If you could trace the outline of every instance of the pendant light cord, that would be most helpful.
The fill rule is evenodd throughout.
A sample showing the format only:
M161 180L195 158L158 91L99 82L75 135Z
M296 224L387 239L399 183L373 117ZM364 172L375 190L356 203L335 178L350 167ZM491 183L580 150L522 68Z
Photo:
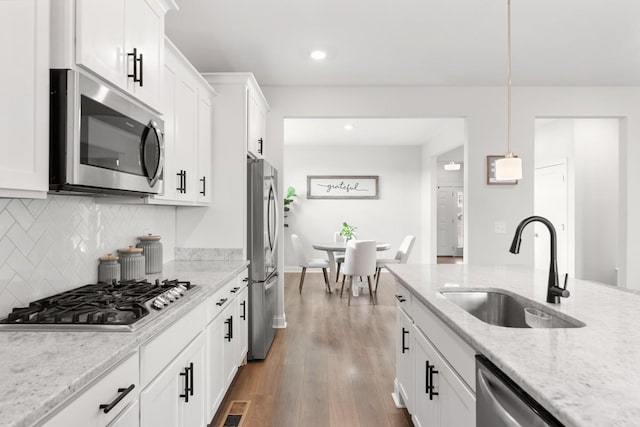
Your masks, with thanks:
M507 106L508 110L507 115L508 119L507 128L507 143L508 147L507 154L510 155L511 153L510 142L511 144L511 0L507 0L507 42L508 46L507 53L508 64L507 67Z

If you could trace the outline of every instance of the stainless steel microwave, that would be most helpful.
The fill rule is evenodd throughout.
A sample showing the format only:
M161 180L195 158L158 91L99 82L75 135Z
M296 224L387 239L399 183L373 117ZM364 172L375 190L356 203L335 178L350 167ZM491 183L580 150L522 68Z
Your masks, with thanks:
M112 194L138 196L161 193L163 189L162 173L164 164L163 123L159 116L119 94L108 86L77 71L62 69L50 70L50 154L49 185L50 191Z

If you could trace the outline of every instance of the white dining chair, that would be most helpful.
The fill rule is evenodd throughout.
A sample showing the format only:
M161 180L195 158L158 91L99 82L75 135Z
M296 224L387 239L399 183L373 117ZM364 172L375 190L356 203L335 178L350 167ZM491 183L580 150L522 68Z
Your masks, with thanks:
M332 293L329 282L327 271L329 267L329 261L326 259L320 259L310 258L307 256L307 252L303 243L297 234L292 234L291 239L298 263L302 270L299 286L299 292L301 294L306 273L307 268L321 268L324 276L324 279L328 293Z
M376 264L376 282L375 286L374 293L377 293L377 290L380 276L382 269L388 264L402 264L407 262L416 239L415 236L407 235L403 240L395 256L395 258L391 259L377 259Z
M336 270L336 283L337 281L338 283L341 266L344 261L345 257L344 254L340 255L335 256L335 262L337 267ZM344 240L340 233L341 232L334 232L334 243L340 243Z
M350 240L347 245L343 270L343 277L340 295L342 298L346 277L349 277L348 298L348 305L350 305L354 276L366 276L368 283L370 300L375 306L376 302L372 288L372 278L375 274L376 268L376 241L368 240Z

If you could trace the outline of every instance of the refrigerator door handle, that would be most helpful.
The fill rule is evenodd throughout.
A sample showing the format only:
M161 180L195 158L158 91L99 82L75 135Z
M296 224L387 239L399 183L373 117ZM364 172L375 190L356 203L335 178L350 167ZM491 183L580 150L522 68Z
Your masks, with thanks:
M277 196L277 191L275 187L272 182L272 189L274 196L274 203L275 223L274 242L271 250L274 254L278 243L280 223L280 215L279 200Z

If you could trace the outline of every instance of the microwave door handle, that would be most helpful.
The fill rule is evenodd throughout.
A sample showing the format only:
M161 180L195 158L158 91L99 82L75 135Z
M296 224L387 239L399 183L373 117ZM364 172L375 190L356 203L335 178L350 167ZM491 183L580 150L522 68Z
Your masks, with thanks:
M157 142L159 150L158 166L154 175L150 177L148 177L150 181L150 186L154 186L161 176L163 171L164 163L164 143L162 135L159 130L156 124L152 121L149 125L151 131L153 131L156 137Z

